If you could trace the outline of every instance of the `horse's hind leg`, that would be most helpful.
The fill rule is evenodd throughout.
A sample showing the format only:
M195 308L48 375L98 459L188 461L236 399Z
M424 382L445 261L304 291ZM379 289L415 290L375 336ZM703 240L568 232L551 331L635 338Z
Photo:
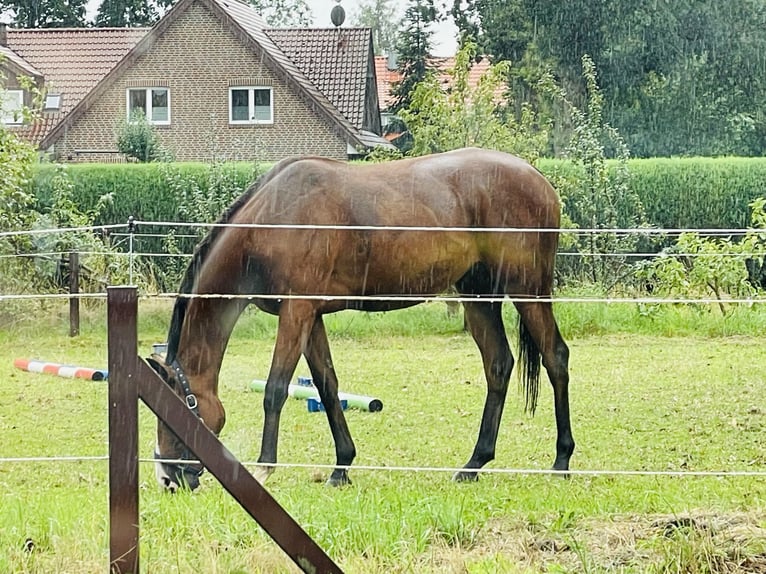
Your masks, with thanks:
M569 350L560 333L553 314L551 303L516 302L516 307L524 324L539 350L542 357L542 363L546 370L553 388L555 413L557 428L556 459L553 466L553 470L568 470L570 459L575 447L571 429L568 392L569 378L568 366Z
M510 376L514 363L504 329L501 313L501 303L477 303L464 303L466 321L470 331L481 353L488 389L477 442L471 458L462 471L455 473L453 480L460 481L469 481L478 479L475 469L479 469L494 458L498 431L503 411Z
M309 340L304 353L315 384L325 409L336 449L336 464L340 467L350 465L355 457L356 451L345 418L338 395L338 382L331 356L329 344L322 317L318 315L313 326ZM328 480L328 484L334 486L340 486L351 483L346 468L335 468Z
M281 411L288 395L288 386L301 355L306 346L316 316L313 304L307 301L287 300L282 303L280 308L277 337L271 365L265 389L263 402L264 410L264 420L261 451L258 460L260 465L254 473L255 478L262 484L275 468L269 464L277 462L277 450L279 426Z

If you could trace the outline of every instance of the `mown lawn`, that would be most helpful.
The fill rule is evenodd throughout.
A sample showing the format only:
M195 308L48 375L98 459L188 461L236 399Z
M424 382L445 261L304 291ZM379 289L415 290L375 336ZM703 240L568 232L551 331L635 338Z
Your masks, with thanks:
M289 400L281 421L280 462L308 464L308 468L279 468L267 485L271 493L348 573L630 572L727 572L766 571L766 479L761 476L575 476L568 480L544 475L484 474L477 484L453 484L447 471L352 470L353 486L334 490L321 483L334 452L324 415L308 412L304 401ZM729 325L724 336L679 320L662 322L661 336L642 326L593 335L578 326L595 321L568 313L562 325L571 349L572 417L577 449L571 463L578 470L706 471L766 471L764 344L756 332ZM103 308L91 303L79 338L68 339L63 309L47 309L42 319L12 325L0 333L0 547L0 572L104 572L108 562L107 461L13 461L9 458L104 456L107 452L106 384L25 373L11 366L17 356L103 368L107 363ZM456 317L446 317L443 305L430 305L389 315L344 314L330 323L334 357L344 391L378 396L385 406L381 413L346 411L361 466L458 467L470 457L486 390L477 350ZM141 465L141 557L144 572L297 572L296 568L208 474L198 492L168 496L155 485L152 465ZM255 461L260 443L261 396L249 390L250 380L266 376L272 345L272 323L258 314L248 314L236 330L222 370L222 394L228 421L221 438L242 461ZM546 469L553 461L555 435L550 388L545 385L536 417L525 415L518 391L509 395L493 469ZM139 349L148 355L152 343L163 340L170 304L142 301ZM147 408L141 408L141 453L150 459L154 441L154 422ZM700 324L719 321L712 315L686 320ZM599 310L596 323L615 324ZM297 375L309 372L301 363Z

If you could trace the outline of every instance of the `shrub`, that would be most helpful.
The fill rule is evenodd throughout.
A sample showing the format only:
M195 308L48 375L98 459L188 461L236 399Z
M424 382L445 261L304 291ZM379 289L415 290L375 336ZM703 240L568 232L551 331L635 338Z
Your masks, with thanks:
M637 228L648 225L641 201L631 188L628 167L629 151L619 133L603 120L603 96L597 82L595 66L589 56L584 56L582 62L586 91L586 105L583 110L573 103L565 91L558 86L550 74L546 75L541 82L542 90L565 109L573 125L572 135L565 152L573 170L564 176L559 175L551 178L563 201L567 218L576 227L597 230ZM581 256L567 260L561 267L565 272L594 283L600 283L608 292L625 276L628 259L614 254L636 251L640 238L635 234L590 231L565 240L564 244L572 247ZM607 161L606 146L613 148L616 159L611 164Z
M637 266L635 275L649 286L654 293L661 296L677 297L714 296L723 315L728 313L726 298L751 298L757 291L757 287L749 280L748 261L762 267L766 245L766 200L760 198L750 203L752 211L751 219L752 227L736 242L731 236L719 237L706 237L697 233L682 233L676 244L664 250L660 256Z
M117 147L119 151L128 157L133 158L140 162L148 162L168 159L168 152L162 147L154 126L148 121L141 110L136 110L131 115L130 119L120 123L118 131Z

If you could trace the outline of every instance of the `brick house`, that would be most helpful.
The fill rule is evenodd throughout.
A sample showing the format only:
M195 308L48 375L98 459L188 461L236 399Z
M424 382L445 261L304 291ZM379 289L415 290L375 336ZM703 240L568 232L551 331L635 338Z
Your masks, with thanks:
M30 96L14 82L17 75L26 75L48 91L42 118L32 125L17 125L12 128L61 161L102 161L115 153L119 125L139 108L154 125L163 144L178 161L217 159L270 161L297 154L313 154L343 159L359 155L378 145L391 146L382 138L371 30L355 28L319 29L270 29L251 7L237 0L180 0L153 28L9 29L0 26L0 52L10 98L29 103ZM4 120L11 125L15 120L6 112Z

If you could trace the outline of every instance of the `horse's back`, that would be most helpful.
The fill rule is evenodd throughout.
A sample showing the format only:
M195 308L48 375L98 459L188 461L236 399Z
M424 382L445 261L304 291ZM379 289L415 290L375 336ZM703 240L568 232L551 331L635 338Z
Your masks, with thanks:
M541 174L524 160L507 153L476 148L467 148L450 152L375 164L353 164L320 157L291 158L275 166L274 174L253 201L258 205L242 217L254 223L334 224L408 226L415 225L474 227L557 227L560 208L556 193Z

